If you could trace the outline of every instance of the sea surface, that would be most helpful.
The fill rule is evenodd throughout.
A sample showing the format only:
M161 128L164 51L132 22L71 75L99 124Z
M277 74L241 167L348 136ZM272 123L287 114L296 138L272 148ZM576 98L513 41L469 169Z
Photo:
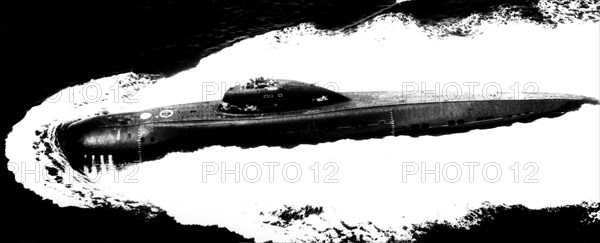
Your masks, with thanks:
M161 159L117 168L109 166L82 171L73 170L58 143L55 132L60 123L110 112L123 112L167 105L220 99L227 87L261 76L298 80L318 84L337 91L403 90L409 84L425 90L437 90L452 83L484 94L490 84L502 91L566 93L599 98L600 3L596 0L565 0L338 1L81 1L41 2L32 7L24 2L6 3L1 19L3 61L26 97L9 108L16 110L6 124L5 153L10 179L60 208L82 208L89 210L115 208L138 215L150 221L165 214L184 225L217 226L254 241L338 241L361 239L367 241L410 240L412 225L434 220L455 222L471 210L485 204L523 204L531 209L600 201L598 138L600 112L597 106L588 106L560 117L504 127L436 137L390 137L360 141L348 140L290 148L262 147L248 149L215 146L188 153L172 153ZM417 174L406 174L408 167L421 169Z

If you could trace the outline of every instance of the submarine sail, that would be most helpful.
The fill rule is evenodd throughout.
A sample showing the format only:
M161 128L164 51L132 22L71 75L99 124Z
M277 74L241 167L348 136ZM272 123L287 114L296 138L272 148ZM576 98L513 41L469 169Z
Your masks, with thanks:
M234 113L244 113L279 112L321 106L341 102L349 99L340 94L318 86L290 80L278 80L261 78L257 78L242 86L238 85L229 89L225 94L219 107L220 111Z

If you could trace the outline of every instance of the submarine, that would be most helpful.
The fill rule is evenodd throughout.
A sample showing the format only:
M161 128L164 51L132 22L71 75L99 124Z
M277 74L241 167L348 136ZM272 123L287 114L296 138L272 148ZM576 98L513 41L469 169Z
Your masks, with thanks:
M221 100L164 106L135 112L108 114L63 123L56 130L60 145L74 169L80 169L140 162L158 159L171 152L194 151L201 148L215 145L244 147L271 146L291 147L303 144L314 144L345 139L365 139L404 135L414 136L429 135L440 135L509 125L516 122L530 122L541 117L557 117L567 112L577 110L584 104L599 104L597 99L574 95L542 93L528 94L526 98L518 98L504 92L501 97L489 98L477 96L457 96L450 100L439 95L410 94L392 91L352 92L337 92L312 84L292 80L256 78L242 85L237 85L228 89Z

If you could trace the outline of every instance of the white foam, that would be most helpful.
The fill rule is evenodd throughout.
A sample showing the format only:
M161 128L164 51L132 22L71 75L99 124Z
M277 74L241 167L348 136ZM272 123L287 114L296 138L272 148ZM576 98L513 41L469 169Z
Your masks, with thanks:
M112 177L102 177L97 183L81 183L111 197L129 199L156 204L181 223L224 226L247 237L263 240L287 241L317 237L311 228L295 224L288 229L261 223L266 217L258 214L276 210L285 205L302 206L306 205L323 206L325 214L305 221L338 228L341 220L354 224L372 222L378 227L403 232L401 227L431 219L455 219L482 202L521 204L535 208L599 200L598 161L599 110L597 106L585 106L580 110L555 119L542 119L531 123L439 137L393 137L361 141L346 140L318 145L304 145L291 149L261 147L252 149L216 146L190 153L173 153L162 159L131 167L129 184L119 180L116 184ZM35 156L22 151L36 139L32 131L41 125L84 116L100 110L123 111L164 105L220 99L224 88L257 76L269 76L330 85L339 91L401 90L403 82L425 83L428 89L453 82L478 82L480 86L493 82L508 92L516 81L522 89L527 82L534 82L541 92L568 93L598 97L600 37L597 23L572 23L549 28L525 21L486 22L476 27L480 34L470 37L429 38L430 34L402 15L389 14L362 25L354 34L320 31L307 24L272 32L243 41L201 60L197 66L142 89L133 97L140 102L131 104L103 101L77 108L64 104L55 110L48 102L33 108L13 130L7 141L7 156L11 161L33 161ZM257 183L232 183L233 176L226 177L229 183L222 183L216 175L202 182L203 166L225 163L228 169L253 163L279 162L281 166L295 162L303 169L302 181L287 183L279 173L274 183L262 180ZM424 184L417 176L402 182L403 165L422 162L431 168L438 161L441 167L453 163L478 162L481 167L494 162L503 170L501 180L495 183L485 181L480 170L473 183L466 181L466 174L457 184L442 180L436 184L430 175ZM63 205L79 205L69 201L72 194L58 195L48 193L47 185L22 182L37 193ZM327 172L322 165L334 161L339 170L334 177L339 183L322 183ZM316 162L320 163L321 172L318 183L314 183L314 174L310 167ZM538 170L533 176L537 183L524 183L525 176L532 172L536 165ZM47 111L65 114L52 121L44 118ZM515 184L514 169L515 162L519 162L520 173ZM529 161L534 167L524 168ZM107 84L118 78L111 77Z

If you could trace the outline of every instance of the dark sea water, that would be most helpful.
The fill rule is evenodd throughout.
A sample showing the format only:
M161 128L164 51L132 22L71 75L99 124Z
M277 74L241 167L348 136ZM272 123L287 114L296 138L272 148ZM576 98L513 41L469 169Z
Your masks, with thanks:
M384 14L401 14L435 38L450 36L470 37L478 22L464 21L476 14L482 19L491 19L504 15L552 28L573 20L598 23L598 1L551 1L561 13L561 7L568 10L567 19L540 11L538 0L417 0L400 2L384 0L355 1L351 0L328 1L312 0L285 1L231 0L159 1L158 0L106 1L65 0L61 1L3 1L0 5L0 53L3 114L0 132L3 136L0 143L5 148L5 137L33 106L37 105L53 94L67 87L96 79L129 72L167 77L195 67L200 60L243 40L273 31L308 23L320 30L352 33L362 24ZM58 207L52 200L44 199L15 181L13 173L3 167L2 172L3 206L4 236L12 240L57 241L107 240L122 241L164 240L175 241L183 239L218 239L222 241L247 241L243 236L224 227L183 225L160 209L135 202L124 202L129 208L116 208L107 203L90 209L75 207ZM481 210L497 216L518 215L537 222L557 211L549 210L529 211L525 208L506 206L496 208L488 205ZM318 214L320 210L312 208L289 209L272 213L281 219L273 224L283 223L300 215ZM564 213L549 220L554 222L564 218L577 221L571 215L584 215L597 209L597 205L568 206ZM425 228L421 232L436 232L437 227L443 231L453 227L443 224ZM358 236L345 236L344 240L359 241ZM585 228L579 234L590 235L585 224L577 229ZM494 222L489 222L487 230L494 230ZM416 235L416 239L429 240L426 236ZM549 226L540 222L539 231ZM477 214L484 223L489 219ZM8 162L4 154L1 161Z

